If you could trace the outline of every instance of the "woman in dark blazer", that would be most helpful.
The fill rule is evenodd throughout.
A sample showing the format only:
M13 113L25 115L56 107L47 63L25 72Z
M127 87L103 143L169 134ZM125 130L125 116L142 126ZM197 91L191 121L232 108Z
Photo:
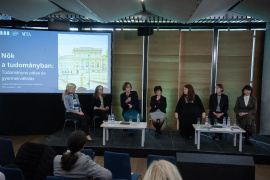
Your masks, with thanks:
M194 129L192 125L197 123L197 119L200 118L205 118L205 110L201 101L201 100L198 95L196 95L192 86L193 85L188 84L184 86L183 94L180 98L176 107L175 114L175 118L180 121L179 122L180 132L182 136L185 136L190 139L193 137L194 133Z
M132 87L130 83L129 82L125 82L122 87L122 90L125 91L125 92L120 95L121 106L123 110L122 112L123 118L124 116L125 121L129 121L129 117L131 117L133 122L136 122L137 120L137 116L139 113L140 119L141 122L140 108L139 107L138 96L136 91L131 91Z
M95 92L92 100L91 107L92 111L93 109L93 114L100 117L100 121L97 126L99 127L99 126L103 121L108 119L107 116L110 104L108 98L103 93L103 86L99 85L98 85L95 90Z
M222 123L224 117L225 117L227 121L227 113L229 105L228 96L224 94L223 95L224 88L222 84L217 84L216 87L216 93L211 95L209 99L209 117L211 120L211 124L213 125L215 121L216 118L217 122ZM222 134L220 133L216 134L212 137L214 141L217 136L219 136L220 141L222 138Z
M240 127L246 131L245 136L245 143L249 145L253 145L252 144L249 139L249 138L252 134L252 123L255 119L255 114L257 110L257 101L255 97L251 95L253 90L251 86L247 85L242 89L242 96L238 97L234 109L234 111L236 114L237 121L238 119L240 123Z
M166 106L167 108L166 98L160 94L162 94L162 87L160 86L155 86L154 91L156 95L151 97L151 101L150 104L151 108L149 113L150 117L151 118L156 129L155 133L156 137L160 137L158 136L161 135L161 131L160 130L163 124L166 117Z

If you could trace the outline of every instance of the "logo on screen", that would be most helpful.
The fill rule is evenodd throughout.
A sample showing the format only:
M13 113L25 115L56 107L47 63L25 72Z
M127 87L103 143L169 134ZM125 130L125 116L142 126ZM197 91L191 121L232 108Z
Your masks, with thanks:
M20 34L19 33L18 31L12 31L12 36L16 36Z
M8 31L0 31L0 35L5 35L9 36L10 34L10 32Z
M31 36L31 33L29 32L22 32L22 36Z

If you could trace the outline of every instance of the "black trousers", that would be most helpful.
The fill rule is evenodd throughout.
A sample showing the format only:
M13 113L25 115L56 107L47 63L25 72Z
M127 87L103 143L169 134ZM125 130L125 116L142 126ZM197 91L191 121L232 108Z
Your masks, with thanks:
M81 115L75 113L67 112L66 114L67 118L72 119L76 119L80 121L82 125L82 130L86 133L84 134L89 135L88 125L90 125L91 121L91 119L87 114Z
M101 118L99 119L95 122L96 127L100 127L101 123L102 125L103 120L108 120L107 113L109 111L95 110L94 111L94 115L98 116Z
M194 136L195 132L194 128L193 128L192 124L196 124L197 122L197 117L195 116L184 116L179 118L180 134L183 136L189 137L190 136Z
M225 116L226 120L226 125L227 123L227 114L225 114L219 118L215 118L217 117L213 114L210 114L209 112L208 117L209 118L211 119L211 125L214 125L215 119L217 119L217 123L219 123L223 124L223 119ZM221 139L223 134L224 133L217 133L216 132L215 137L219 136ZM216 112L219 113L221 112Z

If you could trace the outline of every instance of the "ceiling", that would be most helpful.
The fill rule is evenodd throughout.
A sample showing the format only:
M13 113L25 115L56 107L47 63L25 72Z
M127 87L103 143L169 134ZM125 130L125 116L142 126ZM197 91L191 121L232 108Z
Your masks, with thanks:
M151 17L157 18L159 22L166 21L181 23L189 23L200 22L204 19L208 19L211 17L217 19L234 19L235 17L245 19L249 16L256 19L266 21L270 21L270 0L200 0L130 0L0 0L0 6L1 20L10 17L14 20L14 19L26 22L31 21L44 20L50 20L50 18L58 18L61 20L69 19L71 21L81 21L105 23L114 22L121 20L130 20L131 17L145 22L151 20Z

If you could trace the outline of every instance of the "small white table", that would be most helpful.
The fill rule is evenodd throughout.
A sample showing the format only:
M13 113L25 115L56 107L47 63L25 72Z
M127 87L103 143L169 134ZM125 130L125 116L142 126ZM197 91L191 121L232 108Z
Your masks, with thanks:
M114 124L106 122L102 123L101 126L103 129L103 145L105 145L105 138L106 136L106 140L109 141L109 129L133 129L142 130L141 141L141 147L144 147L145 137L145 130L147 127L147 123L145 122L141 122L139 123L135 122L131 122L131 123L127 125L128 124L119 124L123 121L115 121Z
M238 128L240 129L236 130L231 130L231 128L212 128L208 129L206 129L210 127L210 126L201 125L193 124L193 126L195 130L195 144L197 144L197 149L200 149L200 134L201 132L216 133L232 133L234 134L234 138L233 145L236 146L236 134L239 134L239 151L242 152L242 133L243 133L247 132L239 127ZM233 127L235 126L230 126Z

